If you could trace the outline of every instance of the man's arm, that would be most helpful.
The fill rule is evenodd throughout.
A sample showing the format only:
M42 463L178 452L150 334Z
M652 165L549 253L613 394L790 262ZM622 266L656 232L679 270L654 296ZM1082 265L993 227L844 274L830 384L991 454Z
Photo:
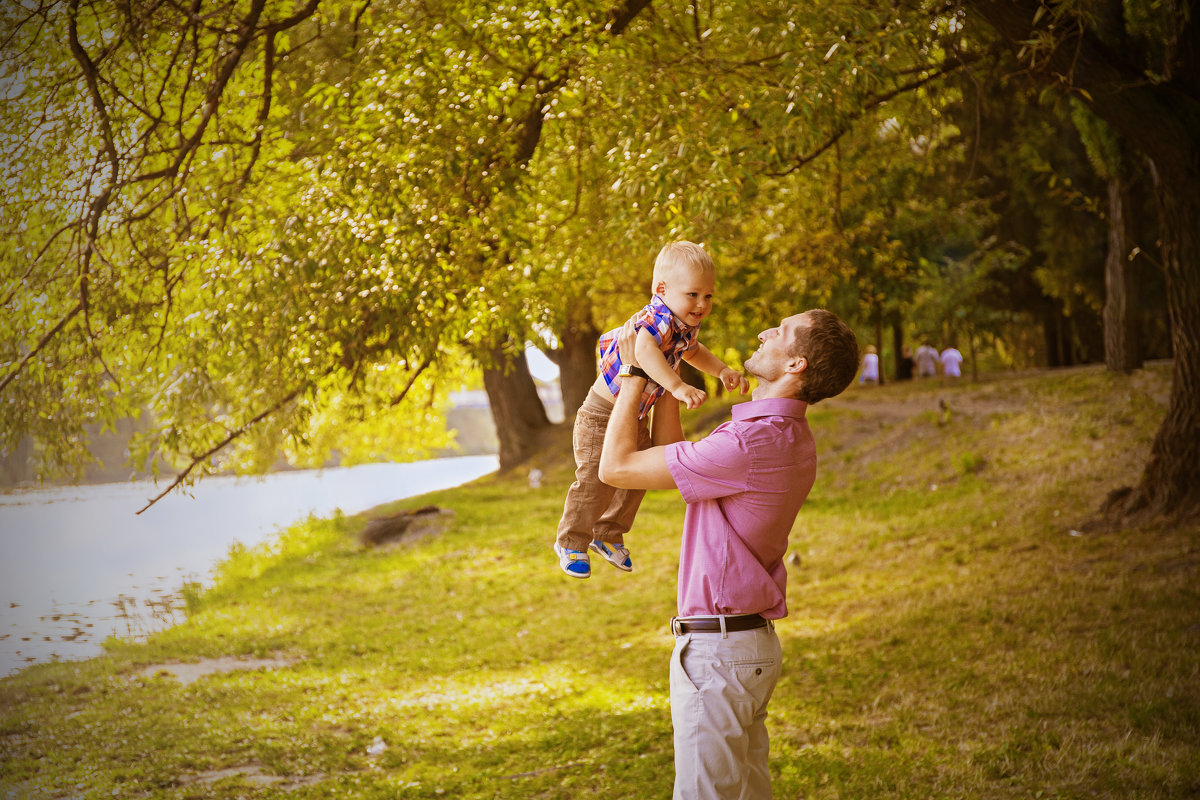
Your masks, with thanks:
M679 403L675 398L669 395L664 395L655 403L652 416L651 431L652 444L656 446L682 441L684 437L680 416Z
M655 446L645 450L638 451L638 407L646 379L633 376L619 378L622 384L608 423L599 468L599 477L604 483L618 488L641 489L670 489L677 488L666 463L665 446ZM632 325L627 323L620 336L619 345L622 361L639 367L634 353ZM672 398L665 409L661 406L668 398L663 396L655 406L655 433L657 438L659 429L658 416L661 409L669 417L674 404L675 424L678 428L678 403ZM671 425L664 419L663 435L668 435ZM683 432L679 427L679 440Z

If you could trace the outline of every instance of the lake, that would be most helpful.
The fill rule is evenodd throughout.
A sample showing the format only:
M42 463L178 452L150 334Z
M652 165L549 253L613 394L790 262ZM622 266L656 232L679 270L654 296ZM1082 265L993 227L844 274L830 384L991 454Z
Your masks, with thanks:
M10 491L0 495L0 675L9 675L32 663L89 658L102 652L101 644L108 636L139 637L183 621L178 593L185 581L209 582L213 568L236 541L250 547L311 514L328 517L338 509L352 515L384 503L466 483L498 469L494 454L398 464L378 464L276 473L259 477L215 477L202 480L184 494L172 493L139 516L135 512L160 491L150 481Z

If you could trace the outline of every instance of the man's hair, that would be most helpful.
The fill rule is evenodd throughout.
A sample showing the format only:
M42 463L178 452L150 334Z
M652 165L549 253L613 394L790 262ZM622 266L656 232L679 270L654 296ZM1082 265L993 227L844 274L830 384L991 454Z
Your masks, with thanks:
M667 279L667 275L673 270L681 266L696 270L706 276L715 276L715 266L710 255L702 246L689 241L677 241L666 244L660 251L655 260L652 278L652 292L655 291L659 282Z
M788 352L791 357L804 357L807 361L801 388L797 398L812 404L839 394L852 382L858 370L859 356L858 342L854 333L836 314L824 309L815 309L805 312L811 324L799 330Z

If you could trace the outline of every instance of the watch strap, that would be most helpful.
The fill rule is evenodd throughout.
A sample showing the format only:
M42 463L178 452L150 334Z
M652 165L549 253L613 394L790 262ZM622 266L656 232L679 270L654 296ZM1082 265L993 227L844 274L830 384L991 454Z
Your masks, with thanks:
M623 364L618 374L623 377L626 376L638 377L649 381L649 375L642 369L636 365L628 364Z

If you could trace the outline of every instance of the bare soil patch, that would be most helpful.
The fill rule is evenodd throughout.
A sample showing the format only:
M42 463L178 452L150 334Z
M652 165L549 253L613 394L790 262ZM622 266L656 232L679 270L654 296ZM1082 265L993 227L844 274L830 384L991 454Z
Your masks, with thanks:
M138 674L143 677L154 677L165 673L186 686L209 675L228 672L263 669L276 669L290 666L298 662L294 659L279 658L257 659L242 659L231 657L220 657L185 663L178 662L155 664L139 670Z

